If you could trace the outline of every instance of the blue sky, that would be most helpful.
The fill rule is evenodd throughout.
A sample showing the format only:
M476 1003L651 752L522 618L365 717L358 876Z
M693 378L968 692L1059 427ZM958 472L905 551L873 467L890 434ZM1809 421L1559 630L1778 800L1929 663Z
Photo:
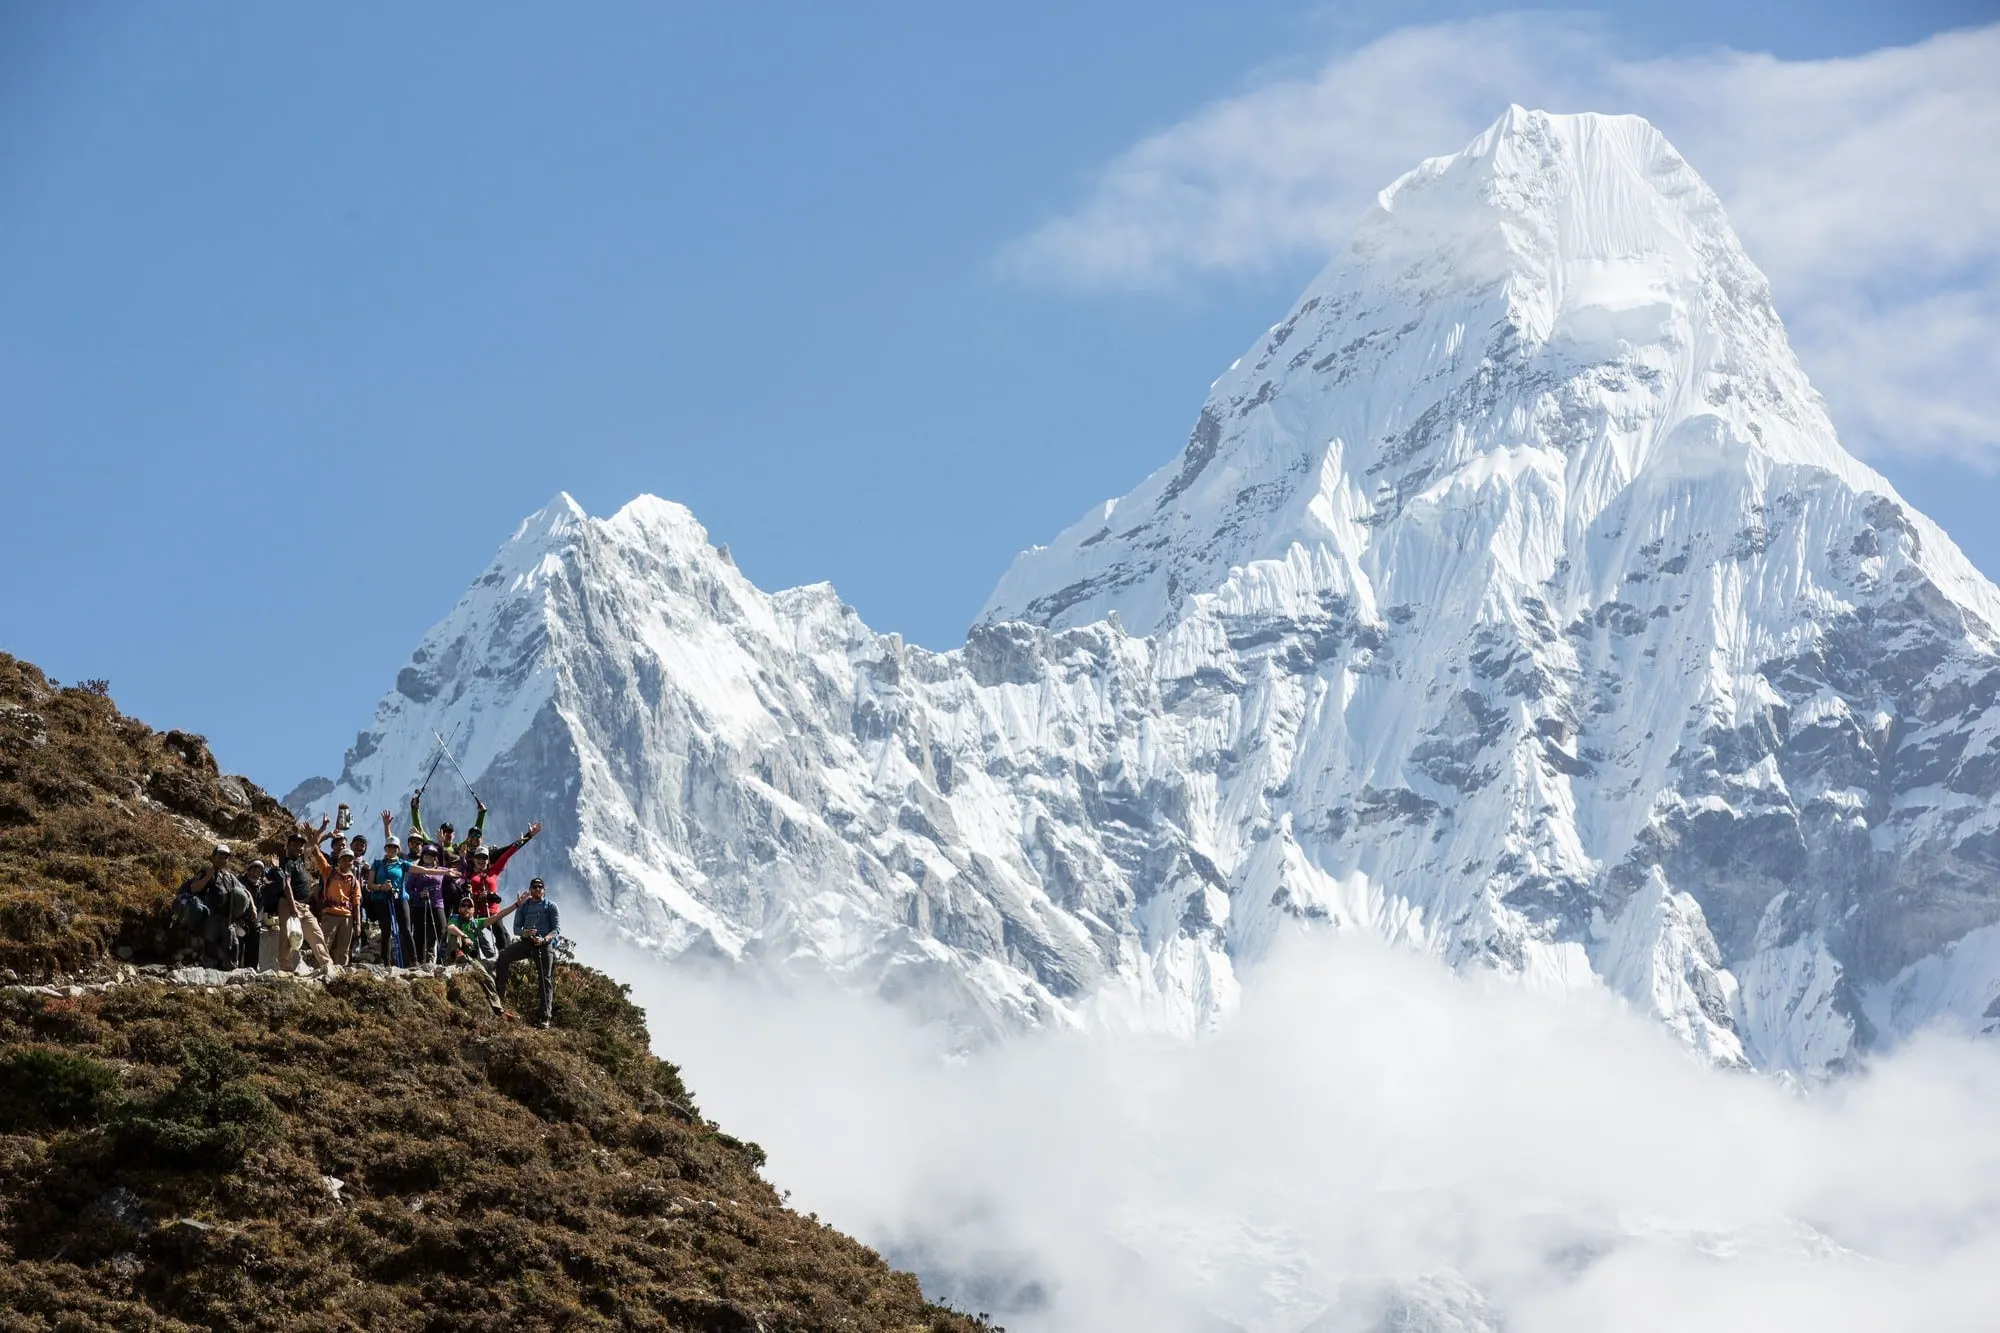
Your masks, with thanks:
M1659 5L1491 20L1492 6L1326 6L1270 2L1221 4L588 6L12 4L0 12L0 642L64 679L107 676L129 712L208 733L223 763L277 789L331 768L424 630L444 613L522 516L565 488L598 514L645 490L686 502L765 588L829 579L874 627L952 647L1012 555L1131 485L1178 450L1208 382L1281 313L1318 264L1319 222L1427 153L1452 151L1510 100L1653 113L1729 202L1850 442L2000 575L2000 442L1992 394L1994 138L1978 136L1985 49L1937 44L1896 60L1866 54L2000 18L1994 4ZM1222 100L1274 117L1324 114L1311 91L1378 78L1366 125L1321 124L1324 190L1273 204L1271 232L1216 241L1199 227L1203 190L1266 189L1200 161L1195 130ZM1070 241L1111 223L1158 230L1144 270L1094 272ZM1191 217L1134 216L1133 172L1197 183ZM1775 125L1759 97L1810 110L1807 131L1746 133L1712 109ZM1853 190L1906 203L1902 212L1834 206ZM1414 60L1422 78L1383 76L1390 54Z

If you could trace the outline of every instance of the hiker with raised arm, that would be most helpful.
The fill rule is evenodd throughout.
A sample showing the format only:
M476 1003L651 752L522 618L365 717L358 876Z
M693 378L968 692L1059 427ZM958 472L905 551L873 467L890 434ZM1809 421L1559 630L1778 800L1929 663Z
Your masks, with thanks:
M343 964L348 961L353 939L353 930L361 909L361 883L355 871L355 855L345 846L346 838L335 835L335 853L331 858L321 853L315 843L309 850L321 887L318 909L318 920L326 941L327 950L334 962Z
M296 971L301 945L316 968L331 975L333 966L319 922L309 909L316 885L305 853L310 844L317 853L317 834L326 827L323 820L319 831L302 824L292 829L286 839L284 853L275 868L273 906L280 932L277 967L280 972Z
M515 911L518 905L510 907L493 917L487 917L477 909L471 895L462 895L458 900L457 909L448 920L446 929L447 961L474 964L474 977L485 991L490 1005L496 1015L503 1013L504 1009L497 984L489 969L487 958L489 948L497 952L491 940L491 931L501 918Z
M497 947L504 949L511 941L503 919L508 913L500 909L501 897L497 882L507 863L538 834L541 826L538 822L532 824L518 839L495 852L473 841L465 856L465 883L478 913L490 921ZM476 828L469 840L479 836Z
M438 825L438 838L432 839L423 826L421 814L422 792L413 794L410 804L410 826L416 835L439 845L445 859L450 860L459 856L463 848L452 839L456 827L448 822ZM476 818L468 839L468 845L483 836L483 827L487 811L483 803L476 803Z
M552 1024L554 945L560 935L559 914L555 904L546 900L546 887L542 878L536 877L530 881L527 892L515 901L517 937L498 955L496 980L499 992L504 999L509 971L514 963L526 959L535 962L538 980L538 1012L535 1025L545 1028Z
M383 856L372 864L369 884L364 893L364 908L376 925L381 940L380 961L387 966L413 966L415 958L405 879L409 865L393 832L391 813L385 809L382 813L383 835Z

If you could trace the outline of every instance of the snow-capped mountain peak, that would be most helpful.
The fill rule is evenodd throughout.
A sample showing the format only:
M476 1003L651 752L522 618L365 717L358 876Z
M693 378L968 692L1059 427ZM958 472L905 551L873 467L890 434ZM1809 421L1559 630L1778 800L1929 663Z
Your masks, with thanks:
M993 593L980 619L1081 625L1116 610L1128 627L1151 632L1172 621L1192 594L1214 590L1234 567L1284 556L1295 543L1335 552L1352 582L1368 583L1370 539L1412 503L1434 501L1440 488L1544 476L1560 488L1561 522L1574 535L1648 467L1674 471L1794 464L1824 467L1856 486L1887 493L1887 484L1839 448L1822 404L1787 345L1764 278L1744 254L1715 196L1651 124L1633 116L1560 116L1514 108L1459 154L1429 160L1384 190L1347 249L1317 278L1286 318L1216 383L1182 455L1127 496L1094 510L1047 547L1024 552ZM1558 382L1567 392L1547 402L1543 390Z
M767 595L749 582L683 507L647 496L597 520L563 496L531 518L414 655L322 802L387 803L421 774L434 730L455 740L500 826L544 819L533 866L659 950L823 970L980 1031L1038 1022L1113 1022L1188 1029L1213 1021L1282 932L1348 928L1557 990L1610 988L1715 1060L1824 1071L1939 1016L1977 1028L2000 1021L2000 594L1878 476L1845 453L1716 197L1655 129L1636 118L1511 111L1462 152L1426 162L1392 185L1288 316L1216 382L1179 457L1010 568L962 649L932 654L870 630L823 585Z

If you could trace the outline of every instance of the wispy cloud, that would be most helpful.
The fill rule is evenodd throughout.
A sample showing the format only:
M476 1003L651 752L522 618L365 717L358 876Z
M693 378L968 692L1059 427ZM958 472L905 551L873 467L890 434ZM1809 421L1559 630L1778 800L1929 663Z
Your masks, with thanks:
M2000 1059L1995 1045L1936 1034L1917 1040L1854 1080L1804 1095L1765 1078L1701 1068L1666 1032L1603 997L1555 999L1494 978L1464 977L1375 943L1320 937L1259 967L1239 1012L1219 1033L1191 1042L1114 1035L1026 1037L958 1061L941 1060L934 1037L884 1005L857 997L696 978L607 944L596 946L648 1005L662 1054L683 1064L707 1112L770 1150L772 1178L830 1220L928 1272L934 1284L1022 1333L1132 1328L1283 1333L1422 1327L1581 1333L1597 1330L1985 1330L1991 1323L1994 1263L2000 1263L2000 1139L1990 1130ZM1424 1322L1406 1307L1427 1303L1461 1317Z
M1636 111L1657 123L1720 193L1753 258L1769 273L1795 344L1857 452L1945 455L2000 469L2000 112L2000 24L1847 59L1799 62L1727 51L1688 57L1637 59L1620 54L1599 27L1560 15L1524 14L1399 31L1332 59L1311 77L1276 80L1202 109L1109 162L1076 209L1007 246L1000 263L1017 276L1085 289L1152 289L1206 274L1251 272L1333 251L1379 188L1424 157L1454 151L1514 101L1555 110Z

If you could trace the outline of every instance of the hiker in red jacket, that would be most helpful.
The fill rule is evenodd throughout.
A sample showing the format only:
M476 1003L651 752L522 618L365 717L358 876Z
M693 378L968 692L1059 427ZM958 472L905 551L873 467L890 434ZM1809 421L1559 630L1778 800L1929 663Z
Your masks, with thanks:
M540 823L533 823L518 839L495 852L486 846L476 845L469 850L464 888L471 896L476 914L489 920L497 944L504 949L510 941L501 910L497 881L509 860L539 833Z

